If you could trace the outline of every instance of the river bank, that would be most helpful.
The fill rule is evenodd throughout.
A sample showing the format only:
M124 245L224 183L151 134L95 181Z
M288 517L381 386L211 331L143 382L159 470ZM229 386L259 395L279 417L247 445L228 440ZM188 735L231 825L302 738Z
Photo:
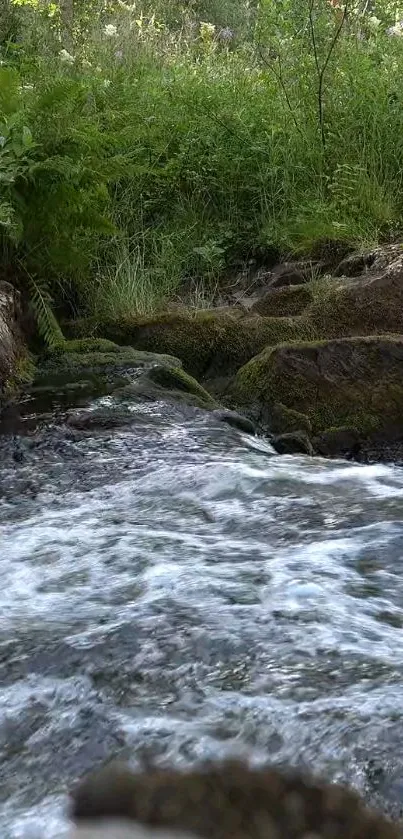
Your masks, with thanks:
M233 410L246 418L259 434L266 435L279 453L303 453L368 461L402 461L403 452L403 245L397 244L363 253L350 254L332 268L325 259L284 264L240 276L220 289L216 306L205 310L188 310L185 305L150 316L103 321L79 320L63 324L69 340L46 351L38 360L30 393L74 392L108 393L125 387L150 400L162 394L210 410L226 409L229 422Z

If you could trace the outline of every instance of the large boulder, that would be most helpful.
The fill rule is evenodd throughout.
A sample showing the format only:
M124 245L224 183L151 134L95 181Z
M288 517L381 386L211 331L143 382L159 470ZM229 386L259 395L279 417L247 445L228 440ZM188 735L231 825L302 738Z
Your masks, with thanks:
M28 354L21 326L21 315L19 294L8 282L0 282L0 411L5 401L17 391L19 387L32 377L33 366Z
M231 392L232 401L245 408L270 427L270 416L275 417L280 405L298 412L309 421L305 428L311 426L313 435L339 427L354 429L361 439L376 435L378 439L403 438L403 336L387 335L308 342L290 343L267 349L243 367L235 378Z

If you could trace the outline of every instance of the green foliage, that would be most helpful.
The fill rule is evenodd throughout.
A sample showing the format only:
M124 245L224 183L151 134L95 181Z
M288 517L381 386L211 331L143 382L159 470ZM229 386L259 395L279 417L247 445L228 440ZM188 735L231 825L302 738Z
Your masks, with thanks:
M64 341L64 337L52 309L52 300L47 286L43 283L36 281L32 278L29 278L30 296L30 300L37 324L39 334L48 347L60 346Z
M58 311L90 314L101 320L151 312L186 288L212 288L221 275L256 254L278 246L284 251L309 250L318 239L347 239L354 243L394 236L402 225L403 119L403 39L386 31L396 25L395 5L381 0L370 13L362 13L362 4L351 4L347 19L325 0L259 0L186 0L136 0L74 0L70 31L63 17L64 6L44 0L13 0L13 26L0 48L0 226L3 262L17 262L32 279L29 289L45 340L56 341L55 325L49 319L53 299Z

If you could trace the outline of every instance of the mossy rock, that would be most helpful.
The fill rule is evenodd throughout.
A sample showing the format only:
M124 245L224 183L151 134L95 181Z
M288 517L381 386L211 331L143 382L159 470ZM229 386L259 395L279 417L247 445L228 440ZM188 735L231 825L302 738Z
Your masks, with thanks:
M182 369L180 360L170 355L140 350L127 346L120 346L107 339L77 339L65 342L45 352L38 367L35 383L36 390L51 392L55 389L64 391L72 387L81 390L83 383L85 390L92 394L113 393L129 400L135 398L154 400L159 398L180 400L194 406L212 410L219 406L213 398L196 380ZM117 410L113 409L108 414L102 409L99 418L94 419L94 426L102 427L102 423L122 425ZM91 420L84 418L83 423L89 426ZM81 414L76 422L81 423ZM116 424L114 417L116 412Z
M121 347L112 341L102 338L76 338L78 339L67 340L50 348L45 351L44 356L54 357L60 357L67 353L81 354L88 353L121 353Z
M186 397L186 401L197 406L214 409L219 405L208 392L201 386L197 380L180 368L172 368L157 366L148 370L143 380L145 389L148 389L150 383L158 388L163 390L165 397L169 394L175 398L181 398Z
M108 340L88 340L70 341L47 350L39 361L35 379L35 383L56 379L62 379L66 381L88 377L97 377L101 375L115 375L157 364L180 369L181 363L178 359L169 356L137 350L127 346L121 347Z
M403 336L392 335L351 338L337 340L309 342L294 342L267 349L243 367L236 376L231 393L233 401L240 406L254 406L261 416L269 414L280 403L306 416L312 425L313 434L317 434L332 427L346 426L357 430L362 437L378 432L386 438L403 432Z
M288 408L281 403L273 404L267 419L271 431L276 434L281 434L302 431L308 434L312 433L312 425L307 415L291 408Z
M271 289L259 300L252 306L252 311L266 317L287 317L301 314L313 300L313 294L309 285L293 285Z
M314 301L305 311L303 316L308 320L312 331L319 338L346 337L396 333L403 333L403 257L399 256L389 265L378 273L364 275L355 279L343 278L339 280L332 278L319 286Z
M267 346L277 344L278 342L312 337L308 323L301 318L264 318L257 316L239 316L239 311L236 316L232 310L206 310L194 313L186 312L167 313L145 318L133 318L117 321L112 321L102 324L102 333L111 340L155 353L165 353L178 357L187 371L197 377L211 378L233 373Z

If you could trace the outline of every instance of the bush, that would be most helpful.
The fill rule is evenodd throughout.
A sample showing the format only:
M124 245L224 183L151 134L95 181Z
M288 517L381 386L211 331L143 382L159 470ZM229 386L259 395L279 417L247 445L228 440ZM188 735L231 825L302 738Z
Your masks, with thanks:
M102 318L150 311L161 306L190 280L214 283L221 274L256 253L276 246L285 252L309 250L319 239L345 239L355 243L374 241L396 234L402 220L403 124L403 40L386 29L394 23L385 3L377 18L351 14L348 21L341 21L342 11L321 0L314 0L310 18L302 1L250 4L245 0L224 4L208 0L188 3L184 11L177 2L144 5L143 10L125 3L74 4L75 20L59 20L57 5L41 0L9 3L10 23L3 34L0 76L0 222L3 264L23 285L44 288L57 309L90 313Z

